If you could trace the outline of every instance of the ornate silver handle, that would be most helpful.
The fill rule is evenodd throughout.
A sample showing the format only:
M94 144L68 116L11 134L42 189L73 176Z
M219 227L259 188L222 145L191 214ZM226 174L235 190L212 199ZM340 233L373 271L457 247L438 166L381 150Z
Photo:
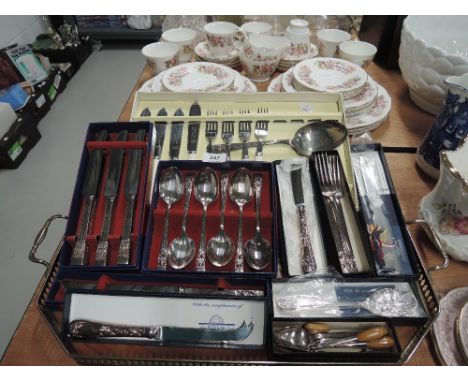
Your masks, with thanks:
M244 264L243 251L243 240L242 236L243 228L243 206L239 206L239 211L238 232L238 237L236 249L235 268L235 272L242 272L244 271L243 262Z
M169 218L171 205L166 205L166 210L163 230L163 234L162 239L161 246L158 258L158 265L157 269L160 270L166 270L167 266L167 257L169 252L168 245Z
M201 233L200 237L199 252L196 261L196 270L202 272L206 270L206 260L205 262L206 254L206 219L207 205L205 204L203 205L202 222Z
M149 338L153 338L158 339L158 334L160 331L160 327L144 326L129 326L109 324L102 323L83 320L74 320L68 324L68 330L69 336L76 338L89 338L112 337L126 337Z
M133 221L133 214L136 195L128 195L127 198L126 214L124 227L122 236L119 247L119 251L117 260L117 264L122 265L129 264L130 257L131 241L131 232Z
M191 197L194 181L194 177L192 176L187 176L185 186L185 199L183 216L182 227L182 232L186 233L186 228L187 216Z
M104 220L103 225L101 236L98 243L96 253L96 258L95 262L96 266L107 266L107 258L109 245L108 238L111 226L113 208L115 197L111 197L106 199Z
M298 205L297 208L300 230L300 234L302 245L302 249L301 266L303 273L310 273L316 271L316 263L309 232L307 222L306 214L304 205Z

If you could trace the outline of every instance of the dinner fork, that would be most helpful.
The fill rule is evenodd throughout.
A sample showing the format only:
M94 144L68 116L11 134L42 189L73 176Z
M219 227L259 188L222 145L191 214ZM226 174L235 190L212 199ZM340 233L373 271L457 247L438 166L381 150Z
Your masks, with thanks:
M242 152L242 159L249 159L249 155L248 150L247 143L250 139L251 133L251 121L240 121L239 124L239 138L242 143L243 143Z
M331 225L332 231L337 247L339 259L343 273L354 273L358 271L357 267L351 246L345 220L341 201L343 197L343 187L338 155L331 155L324 153L320 153L315 158L315 165L318 176L322 194L330 207L332 217L334 221Z
M268 127L269 121L267 120L257 120L255 126L255 135L258 142L257 141L257 146L256 150L255 157L260 160L263 158L263 145L262 141L265 139L268 134Z
M222 139L226 145L226 160L229 161L230 159L231 143L233 139L234 135L234 122L232 121L223 121L222 124Z
M218 122L216 121L207 121L206 123L205 132L205 136L208 142L208 145L207 152L212 152L212 143L216 138L218 131Z

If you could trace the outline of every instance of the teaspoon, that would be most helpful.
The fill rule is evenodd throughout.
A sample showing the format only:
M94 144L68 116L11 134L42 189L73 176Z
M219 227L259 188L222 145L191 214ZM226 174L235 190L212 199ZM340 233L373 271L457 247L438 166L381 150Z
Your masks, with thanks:
M158 270L166 270L167 258L169 253L168 244L168 238L169 218L171 206L176 202L180 200L182 196L183 190L182 177L180 171L175 167L171 167L163 172L159 182L159 195L166 205L165 222L164 220L163 235L160 251L158 259Z
M218 192L218 181L215 171L210 167L204 167L198 174L195 180L195 186L194 191L195 197L202 205L203 209L201 233L200 237L199 250L196 261L196 271L205 271L206 269L205 265L206 247L206 219L207 207L216 200Z
M261 176L257 175L255 178L254 182L256 205L256 229L254 237L247 241L244 246L244 253L246 261L250 267L256 270L262 270L270 264L272 256L272 248L270 243L266 239L261 236L260 223L260 200L263 180Z
M226 201L229 182L229 175L226 173L221 176L221 204L220 227L219 233L209 240L207 248L207 256L210 262L215 266L222 267L230 262L234 254L234 244L231 238L227 236L224 230L224 220Z
M172 268L179 269L183 268L191 262L195 254L195 244L193 239L187 236L186 229L186 224L188 211L194 180L194 176L187 176L185 182L185 200L181 234L170 243L168 261Z
M242 167L235 172L232 178L229 192L231 200L238 205L239 209L238 236L237 240L235 264L235 272L243 272L243 238L242 240L243 222L242 217L244 204L250 202L253 193L252 184L252 177L250 173L247 169Z

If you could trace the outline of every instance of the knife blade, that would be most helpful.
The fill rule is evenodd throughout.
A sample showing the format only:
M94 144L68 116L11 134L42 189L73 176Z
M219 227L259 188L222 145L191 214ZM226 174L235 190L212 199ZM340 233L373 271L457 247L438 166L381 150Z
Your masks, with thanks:
M294 202L296 206L299 223L299 227L301 244L301 267L304 274L310 273L316 270L316 264L309 232L307 224L307 220L305 208L302 179L302 167L291 171L290 176Z
M162 153L162 152L165 136L165 134L167 123L166 121L159 121L155 123L156 133L156 141L154 154L154 158L159 160ZM164 107L158 111L157 116L168 116L167 112Z
M171 123L170 144L170 149L169 147L170 155L170 160L178 160L180 149L184 122L175 121ZM180 108L175 112L174 116L183 116L184 114Z
M103 266L107 265L108 244L108 236L110 231L111 225L114 202L118 194L121 173L124 153L125 149L111 149L109 169L104 189L104 196L106 201L105 206L104 220L100 237L97 246L95 264L97 266ZM127 131L123 129L117 136L116 141L126 141L127 137Z
M222 330L203 328L195 328L160 326L132 326L116 325L98 322L83 320L73 320L68 325L68 336L75 338L94 338L125 337L148 338L155 340L157 342L179 342L202 343L213 343L239 341L246 339L250 334L255 326L253 321L248 325L244 322L238 327L234 329Z
M92 151L87 166L84 180L81 192L85 204L84 211L84 218L83 218L78 232L78 236L72 254L70 262L71 265L84 265L87 261L87 249L86 238L89 228L96 194L100 178L104 149L97 149ZM103 130L96 135L96 141L105 141L107 138L107 130Z
M190 122L188 128L188 133L187 150L190 156L196 154L199 136L200 125L200 121L196 121L194 122ZM192 105L189 111L189 116L201 116L201 110L200 106L196 100Z
M143 149L131 149L130 156L125 186L126 204L126 208L125 219L122 237L120 242L117 263L118 265L129 264L131 245L131 234L133 219L134 207L140 179L140 171ZM140 128L137 132L133 141L144 141L145 137L145 130Z

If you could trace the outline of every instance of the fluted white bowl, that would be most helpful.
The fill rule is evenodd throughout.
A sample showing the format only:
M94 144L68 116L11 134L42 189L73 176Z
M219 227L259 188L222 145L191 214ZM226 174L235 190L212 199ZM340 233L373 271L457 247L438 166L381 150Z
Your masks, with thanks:
M447 76L468 74L468 16L408 16L403 23L401 38L399 63L403 78L408 85L411 99L421 108L434 115L439 112L444 103L445 88L444 80Z

